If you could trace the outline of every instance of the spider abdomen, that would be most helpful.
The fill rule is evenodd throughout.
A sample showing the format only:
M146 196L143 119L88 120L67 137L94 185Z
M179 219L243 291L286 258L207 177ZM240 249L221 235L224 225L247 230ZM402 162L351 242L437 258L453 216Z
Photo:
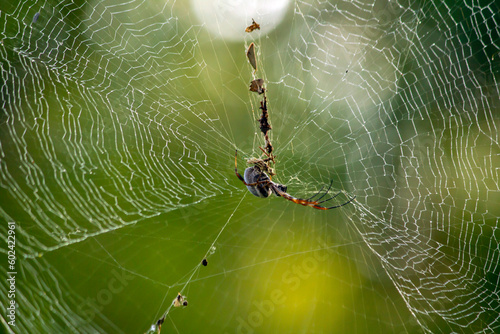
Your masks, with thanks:
M271 184L264 181L270 181L268 175L263 172L255 166L252 167L249 167L245 170L244 175L244 179L247 184L250 184L258 182L264 182L259 184L251 186L247 186L247 189L254 195L258 197L266 198L270 196L272 192Z

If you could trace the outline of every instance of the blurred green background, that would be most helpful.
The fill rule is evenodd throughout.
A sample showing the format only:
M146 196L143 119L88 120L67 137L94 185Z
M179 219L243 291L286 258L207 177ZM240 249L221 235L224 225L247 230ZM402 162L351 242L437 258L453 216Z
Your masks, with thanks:
M413 333L486 332L498 329L499 225L498 143L500 46L498 4L490 3L473 7L457 2L349 1L273 3L251 2L214 1L207 5L195 0L178 2L62 1L5 2L0 5L1 112L0 117L0 212L3 256L7 258L7 221L16 223L16 327L6 325L7 270L1 270L3 330L18 333L145 333L168 311L161 333ZM321 211L299 206L280 198L261 199L252 196L234 175L234 152L238 148L240 174L246 167L246 158L257 157L264 142L258 128L260 96L248 91L248 83L256 77L265 78L277 172L276 181L287 185L290 194L306 199L332 180L335 191L345 191L333 203L339 204L356 194L357 201L340 209ZM244 53L251 42L257 44L258 70L254 75ZM169 307L179 291L190 301L186 308ZM263 26L260 32L243 33L253 17ZM205 256L209 266L200 266Z

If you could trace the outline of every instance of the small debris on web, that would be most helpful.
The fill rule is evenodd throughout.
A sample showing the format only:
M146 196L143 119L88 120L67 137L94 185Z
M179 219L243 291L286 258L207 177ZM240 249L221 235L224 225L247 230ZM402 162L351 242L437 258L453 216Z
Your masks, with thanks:
M164 322L165 318L165 316L164 316L158 320L156 324L156 327L158 331L156 332L160 333L161 331L161 327Z
M252 24L245 29L245 32L250 33L255 30L260 30L260 26L259 24L255 22L255 21L252 17Z
M179 292L177 297L173 300L173 306L175 307L186 306L188 305L188 301L186 300L186 296L182 296L180 292Z

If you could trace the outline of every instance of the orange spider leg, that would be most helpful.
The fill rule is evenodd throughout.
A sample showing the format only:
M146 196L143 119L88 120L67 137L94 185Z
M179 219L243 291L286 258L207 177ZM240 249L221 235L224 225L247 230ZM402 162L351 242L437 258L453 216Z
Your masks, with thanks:
M274 163L275 163L275 156L266 152L263 148L259 146L259 150L260 148L263 152L268 158L268 159Z
M348 204L352 202L357 196L354 196L346 202L342 204L330 207L325 207L318 204L320 204L329 201L337 196L342 192L340 192L333 196L325 200L321 201L313 201L304 199L296 198L281 190L273 185L272 185L274 190L282 197L293 202L304 206L308 206L316 209L323 210L335 209ZM311 197L311 199L320 194L319 193ZM320 199L325 196L328 191L325 194L318 199ZM330 189L331 185L330 186L328 189Z

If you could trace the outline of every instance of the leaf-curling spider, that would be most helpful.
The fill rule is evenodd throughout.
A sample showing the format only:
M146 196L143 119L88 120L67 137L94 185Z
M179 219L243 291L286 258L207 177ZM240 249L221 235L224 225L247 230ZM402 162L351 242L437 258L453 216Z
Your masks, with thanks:
M266 198L273 194L279 197L282 197L295 203L321 210L326 210L338 208L351 203L356 197L355 195L345 203L329 207L323 206L319 204L325 203L335 198L343 192L340 192L324 200L321 200L328 194L334 180L331 181L329 186L325 192L319 197L315 199L314 198L320 195L324 188L324 186L314 195L307 199L295 198L287 193L287 186L273 182L268 175L274 175L272 168L269 167L267 159L252 159L247 162L254 165L253 166L246 168L243 176L238 172L237 165L237 151L236 149L235 158L235 172L237 177L246 185L248 190L254 195L258 197Z

